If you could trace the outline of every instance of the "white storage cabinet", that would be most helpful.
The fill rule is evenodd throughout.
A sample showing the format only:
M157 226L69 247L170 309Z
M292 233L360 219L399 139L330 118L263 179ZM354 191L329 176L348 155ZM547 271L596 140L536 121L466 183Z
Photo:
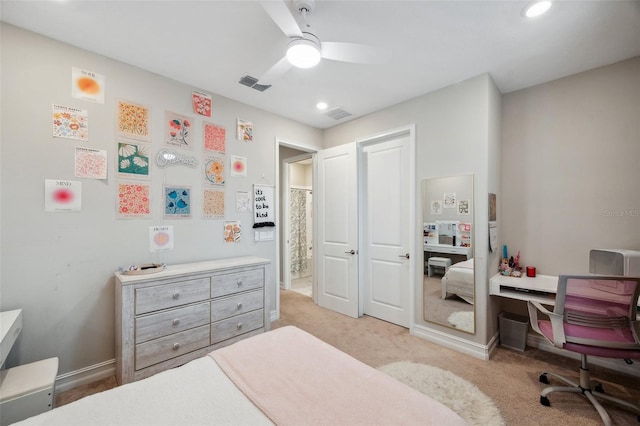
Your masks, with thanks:
M145 275L129 275L116 272L116 378L120 384L132 382L183 364L218 348L270 329L267 295L267 280L270 275L270 260L256 257L243 257L169 266L163 271Z

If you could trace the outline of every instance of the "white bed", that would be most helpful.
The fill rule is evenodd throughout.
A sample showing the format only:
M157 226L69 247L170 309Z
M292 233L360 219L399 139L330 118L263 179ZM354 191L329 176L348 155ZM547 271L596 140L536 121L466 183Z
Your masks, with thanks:
M474 263L473 258L457 263L450 266L442 279L442 300L452 295L456 295L470 304L474 304Z
M446 406L373 368L368 366L299 329L289 326L255 336L218 350L182 366L139 381L96 394L17 423L21 426L36 425L258 425L266 424L315 425L321 424L360 425L418 424L425 425L465 425L464 420Z

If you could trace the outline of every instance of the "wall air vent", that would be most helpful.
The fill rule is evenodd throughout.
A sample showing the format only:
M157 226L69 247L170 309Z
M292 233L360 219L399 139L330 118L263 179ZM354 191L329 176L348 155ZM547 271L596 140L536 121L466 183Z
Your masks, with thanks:
M336 120L340 120L341 119L353 115L340 107L336 107L326 112L325 115Z
M258 84L258 79L254 77L248 75L244 75L240 80L239 83L246 86L250 87L261 92L263 92L267 89L271 87L271 85L266 85Z

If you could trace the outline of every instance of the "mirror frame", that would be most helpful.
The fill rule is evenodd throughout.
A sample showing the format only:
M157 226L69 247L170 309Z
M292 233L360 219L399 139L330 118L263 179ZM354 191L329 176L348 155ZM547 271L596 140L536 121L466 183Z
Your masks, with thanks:
M423 227L425 223L434 222L431 212L431 200L427 193L427 183L441 180L461 178L470 178L468 194L469 196L469 216L463 215L458 215L459 201L456 195L456 204L452 214L450 211L448 215L443 215L443 220L459 220L460 222L471 223L470 237L471 243L471 254L469 259L475 258L475 225L474 174L463 174L428 178L421 181L422 214L421 219ZM423 321L459 331L468 334L475 335L477 328L477 324L476 320L477 316L475 301L477 293L477 281L474 267L472 283L473 281L473 287L474 303L472 304L473 320L473 327L472 331L457 328L450 324L446 319L431 318L428 316L426 287L424 284L424 275L426 275L428 259L425 254L424 228L422 231L423 235L422 245L423 249L423 272L422 299L420 303L422 314L419 318ZM469 217L469 220L464 220L465 217ZM462 195L465 200L467 195ZM455 189L449 192L457 192ZM460 303L468 303L465 300ZM445 209L441 207L441 212ZM455 219L450 218L455 215ZM444 256L448 257L451 255L444 255ZM444 300L440 298L437 300Z

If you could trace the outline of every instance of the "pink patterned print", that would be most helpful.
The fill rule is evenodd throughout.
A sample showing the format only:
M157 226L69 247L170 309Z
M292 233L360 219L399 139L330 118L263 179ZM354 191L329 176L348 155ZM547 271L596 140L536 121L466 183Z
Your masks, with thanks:
M206 150L219 152L221 153L225 153L226 147L226 129L222 127L212 124L204 123L204 147Z
M119 186L119 191L118 195L119 199L119 214L125 216L145 216L150 214L149 189L149 185L143 184L121 184Z
M204 218L220 219L224 218L224 191L216 190L204 190L204 197L203 214Z
M99 179L106 179L107 160L105 156L100 155L93 151L89 150L77 149L76 152L75 163L76 177Z

